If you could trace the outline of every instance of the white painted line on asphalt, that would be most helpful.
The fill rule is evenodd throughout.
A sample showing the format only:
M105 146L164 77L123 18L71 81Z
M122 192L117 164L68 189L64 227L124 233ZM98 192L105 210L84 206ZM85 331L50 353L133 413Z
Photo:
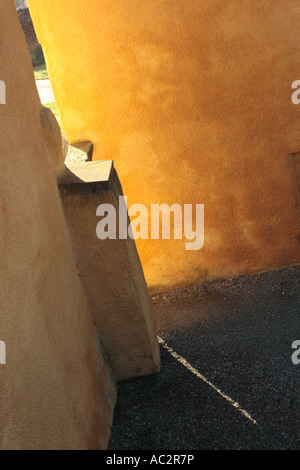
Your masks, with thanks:
M256 420L245 410L240 406L238 402L235 401L230 397L224 393L218 388L213 384L204 376L197 370L185 359L174 351L162 338L158 337L159 342L170 354L173 357L181 364L187 368L192 373L203 381L219 394L223 398L228 402L235 408L245 417L249 420L256 425L258 424Z

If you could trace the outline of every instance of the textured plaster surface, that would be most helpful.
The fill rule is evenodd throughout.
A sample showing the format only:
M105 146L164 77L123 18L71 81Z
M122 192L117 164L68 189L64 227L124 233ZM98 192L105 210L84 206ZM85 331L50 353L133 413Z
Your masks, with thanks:
M160 367L159 347L155 331L154 315L148 290L134 241L132 239L116 240L111 239L101 240L96 236L96 226L100 219L96 217L96 210L100 204L111 204L117 211L117 228L119 224L119 196L122 196L122 189L111 161L68 164L70 171L61 181L60 189L65 216L68 224L79 272L107 362L117 380L157 372Z
M94 145L93 160L113 159L129 204L142 203L148 206L153 203L205 204L205 245L201 251L185 251L185 240L137 240L137 245L147 280L153 291L182 284L299 263L299 214L296 208L297 191L293 183L290 154L300 151L299 108L291 103L291 83L299 77L299 31L300 21L298 0L283 1L279 0L204 0L114 0L90 0L87 5L86 0L28 0L39 39L44 48L54 92L69 140L91 140Z
M1 161L0 184L0 217L1 221L0 240L0 339L6 343L6 365L0 365L0 449L102 449L106 447L109 438L113 407L115 402L115 388L110 379L99 349L99 345L76 266L57 188L56 175L64 168L59 127L52 113L42 107L36 89L30 57L13 2L9 0L1 0L0 5L0 77L6 84L6 105L0 105L0 149Z

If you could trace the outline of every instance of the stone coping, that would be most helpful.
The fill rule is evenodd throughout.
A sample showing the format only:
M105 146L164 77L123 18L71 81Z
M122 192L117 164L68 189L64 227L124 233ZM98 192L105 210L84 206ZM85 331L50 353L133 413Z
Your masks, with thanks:
M66 164L66 170L60 178L58 184L61 189L65 189L67 193L88 193L101 191L110 189L114 171L113 160L104 160L106 161L79 162Z

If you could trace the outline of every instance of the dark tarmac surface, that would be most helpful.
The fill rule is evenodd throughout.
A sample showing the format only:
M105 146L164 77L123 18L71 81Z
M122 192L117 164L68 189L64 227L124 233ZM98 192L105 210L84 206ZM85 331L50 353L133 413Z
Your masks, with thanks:
M109 450L156 450L279 449L300 449L300 366L292 363L292 343L300 338L300 266L254 275L231 280L211 282L202 286L180 289L153 297L153 306L155 310L158 334L165 342L161 347L162 368L160 374L124 381L118 385L118 401L115 412Z

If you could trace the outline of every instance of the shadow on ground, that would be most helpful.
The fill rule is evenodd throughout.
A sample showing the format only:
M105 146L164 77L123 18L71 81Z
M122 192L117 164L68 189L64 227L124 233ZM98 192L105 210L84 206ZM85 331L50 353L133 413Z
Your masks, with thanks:
M158 333L168 346L168 350L161 344L162 369L160 374L122 382L118 386L118 401L115 412L109 450L122 450L273 449L300 449L300 365L294 365L291 360L293 342L300 339L300 266L286 269L224 281L211 282L202 286L180 289L153 297ZM172 351L185 360L193 367L193 372L178 361ZM195 369L208 380L209 384L195 374Z

